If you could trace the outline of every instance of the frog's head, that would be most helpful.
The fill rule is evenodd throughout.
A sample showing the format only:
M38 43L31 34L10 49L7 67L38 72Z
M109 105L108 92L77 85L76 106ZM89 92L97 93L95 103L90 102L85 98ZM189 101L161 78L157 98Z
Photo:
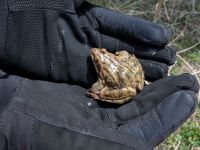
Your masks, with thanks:
M110 58L114 56L110 56L114 54L107 52L107 50L103 48L102 49L98 48L92 48L91 51L91 57L97 72L98 73L99 73L99 69L101 64L105 64L109 65L110 63Z
M92 59L94 62L94 63L98 64L104 62L105 61L105 57L107 57L108 53L106 50L107 49L93 48L91 50L91 55Z

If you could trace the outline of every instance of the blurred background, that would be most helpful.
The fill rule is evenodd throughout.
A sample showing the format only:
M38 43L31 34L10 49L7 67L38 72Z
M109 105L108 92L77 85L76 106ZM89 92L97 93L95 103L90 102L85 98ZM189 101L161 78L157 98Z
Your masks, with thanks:
M171 41L169 45L176 48L177 52L177 61L175 65L170 68L170 74L176 75L188 72L196 76L200 82L200 0L87 0L92 3L103 6L107 8L127 14L133 16L135 16L166 25L172 29L172 37ZM154 150L200 150L200 104L196 112L196 113L173 134L161 144Z

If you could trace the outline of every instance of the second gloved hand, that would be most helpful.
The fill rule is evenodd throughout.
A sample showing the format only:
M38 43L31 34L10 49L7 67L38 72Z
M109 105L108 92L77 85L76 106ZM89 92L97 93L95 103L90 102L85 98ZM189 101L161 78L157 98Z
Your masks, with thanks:
M118 150L145 149L151 149L161 142L181 125L194 111L197 105L197 98L195 94L198 90L198 84L196 79L192 76L188 74L184 74L179 76L170 76L156 81L145 87L143 91L139 94L130 102L122 106L99 102L87 97L86 94L87 90L79 86L64 84L58 84L41 81L33 81L13 76L4 75L0 80L0 148L8 150L14 149L17 150L42 150L46 149L51 150L61 150L65 149L84 150L95 150L114 149Z

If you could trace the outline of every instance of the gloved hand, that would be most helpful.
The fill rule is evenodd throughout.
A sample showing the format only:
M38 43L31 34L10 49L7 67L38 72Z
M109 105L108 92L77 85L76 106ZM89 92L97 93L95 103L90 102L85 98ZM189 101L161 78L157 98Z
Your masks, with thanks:
M0 0L0 67L8 72L31 78L38 79L49 80L57 82L64 82L81 85L87 87L96 81L95 70L89 56L91 47L96 47L105 48L112 52L122 50L126 50L134 54L139 58L145 73L146 79L152 81L166 76L168 69L167 65L174 64L176 57L175 50L165 45L169 42L170 33L168 29L161 25L152 23L147 21L125 15L96 6L82 0L36 0L32 1L22 0Z
M194 111L197 105L197 98L195 94L198 90L198 84L196 79L190 74L183 74L179 76L170 76L156 81L145 87L142 92L132 99L134 100L122 106L115 106L93 100L86 96L87 89L75 85L59 84L42 81L33 81L15 76L4 75L0 80L0 149L5 150L61 150L65 149L82 150L102 150L107 149L112 150L151 149L164 140L167 136L178 128Z
M71 83L80 85L84 87L62 84L57 84L39 81L32 81L14 76L5 75L1 80L0 123L0 149L38 149L88 149L150 149L162 141L192 114L196 107L197 101L195 94L198 90L198 85L196 80L190 75L186 74L175 77L166 77L150 84L138 95L134 98L135 100L120 107L96 102L85 96L87 90L83 88L91 85L96 79L93 66L89 57L89 51L91 47L103 47L113 52L119 50L125 49L134 54L139 58L145 72L145 78L152 81L164 77L167 73L167 65L173 64L175 60L175 52L172 48L165 46L168 42L169 38L169 33L167 29L160 25L155 24L142 20L136 18L130 17L92 5L82 0L37 0L33 1L19 0L0 0L0 65L6 71L24 76L54 81Z

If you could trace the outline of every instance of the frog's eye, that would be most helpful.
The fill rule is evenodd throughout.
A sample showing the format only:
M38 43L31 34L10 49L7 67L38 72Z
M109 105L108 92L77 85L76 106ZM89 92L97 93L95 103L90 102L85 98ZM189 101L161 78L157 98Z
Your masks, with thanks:
M104 55L106 53L106 49L102 48L104 49L101 49L101 51Z

